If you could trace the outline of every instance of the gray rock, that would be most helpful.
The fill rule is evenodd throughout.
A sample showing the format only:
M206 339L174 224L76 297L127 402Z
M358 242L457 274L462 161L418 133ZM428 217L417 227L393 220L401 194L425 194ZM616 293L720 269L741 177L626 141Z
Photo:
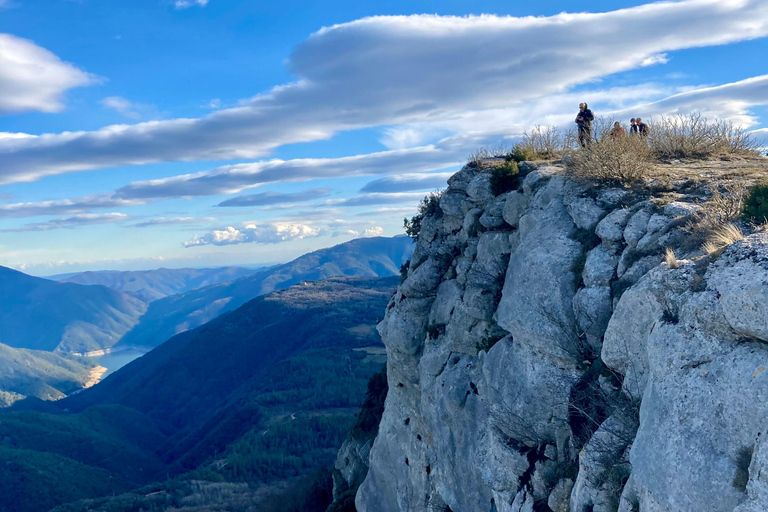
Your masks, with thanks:
M496 229L504 226L505 222L503 215L504 210L507 198L505 194L496 198L493 202L488 205L480 218L480 222L486 229Z
M666 204L663 208L664 214L670 217L675 218L682 216L689 216L695 213L701 209L701 206L695 204L676 201Z
M753 450L752 456L748 472L749 478L746 490L747 490L748 499L743 503L735 508L733 512L763 512L768 509L768 442L766 442L768 428L761 433ZM742 456L749 453L750 448L748 446Z
M643 209L641 209L632 215L624 230L624 240L629 247L636 247L641 238L645 235L651 215L650 213Z
M600 286L609 286L616 273L616 268L620 257L612 250L601 245L589 251L584 267L582 277L584 284L589 287Z
M468 238L475 237L482 226L479 221L480 218L483 213L483 210L479 208L474 208L468 212L465 216L462 224L462 228L465 236Z
M573 305L578 331L586 334L588 343L599 350L602 343L602 337L606 329L611 316L612 310L611 289L607 285L602 287L584 288L578 290L573 299Z
M450 189L440 196L439 204L441 209L445 215L452 216L461 219L464 217L464 211L462 205L462 203L466 197L463 193L451 191Z
M610 209L613 209L622 204L627 195L627 191L623 189L613 188L604 189L599 192L597 198L597 202L599 206Z
M570 508L569 500L573 488L574 482L570 479L566 478L559 481L555 486L549 495L547 503L552 512L569 512Z
M520 218L527 209L529 204L529 198L522 193L516 191L511 193L507 197L503 212L503 218L511 227L517 227L519 222Z
M606 212L595 203L594 199L588 198L575 198L566 204L568 211L577 227L581 229L592 231L601 219L605 216Z
M473 200L479 203L484 204L492 200L494 196L490 182L490 173L478 173L469 183L466 190L467 195Z
M602 240L610 242L618 242L623 240L624 233L623 235L624 229L631 215L630 209L619 209L610 213L597 224L596 233Z

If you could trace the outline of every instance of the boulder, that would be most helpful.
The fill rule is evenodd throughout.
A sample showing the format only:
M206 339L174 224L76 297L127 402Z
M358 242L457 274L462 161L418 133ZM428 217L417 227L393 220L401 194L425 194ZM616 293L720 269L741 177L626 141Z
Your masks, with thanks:
M624 229L631 215L630 210L624 209L619 209L610 213L599 222L596 227L596 233L603 241L612 242L619 242L623 240L624 233Z

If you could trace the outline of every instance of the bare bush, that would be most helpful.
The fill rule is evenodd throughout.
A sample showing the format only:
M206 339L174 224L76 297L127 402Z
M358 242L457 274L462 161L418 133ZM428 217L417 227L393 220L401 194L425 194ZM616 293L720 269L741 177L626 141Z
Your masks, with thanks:
M492 146L484 146L474 151L468 156L467 161L468 165L480 166L484 160L487 160L497 158L503 158L510 154L510 149L502 144Z
M643 138L637 137L624 136L613 139L607 136L601 137L586 148L574 154L568 165L568 172L573 178L597 182L615 182L627 184L649 177L652 170L652 155Z
M694 112L687 115L679 114L671 116L663 116L657 121L649 122L650 132L648 139L648 143L654 154L663 159L696 158L705 158L723 155L746 154L755 154L758 145L743 128L735 125L730 121L722 120L710 121L699 112Z
M509 154L510 158L519 162L527 160L544 160L560 158L574 150L576 146L576 137L574 131L568 131L562 132L555 126L542 126L538 125L529 132L525 132L520 141L516 143L513 149Z

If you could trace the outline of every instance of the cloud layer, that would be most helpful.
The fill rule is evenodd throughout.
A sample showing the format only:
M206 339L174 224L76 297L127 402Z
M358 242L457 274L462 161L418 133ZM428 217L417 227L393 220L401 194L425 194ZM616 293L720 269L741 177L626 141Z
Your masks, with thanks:
M528 101L561 92L603 76L664 61L663 52L710 45L719 45L768 35L768 4L763 0L691 0L651 4L605 13L561 14L553 17L523 18L488 16L458 17L422 16L373 17L322 29L297 47L287 63L298 80L260 95L236 108L217 111L206 117L112 126L93 132L76 132L15 139L0 139L0 156L4 163L0 176L0 183L34 180L46 175L121 165L180 160L259 158L279 145L325 139L342 130L410 122L426 119L446 119L471 109L516 108ZM644 35L638 38L625 37L632 32Z
M62 60L51 52L34 44L30 41L8 34L0 34L0 114L28 111L57 112L64 108L61 99L63 94L71 88L88 85L96 81L93 76Z

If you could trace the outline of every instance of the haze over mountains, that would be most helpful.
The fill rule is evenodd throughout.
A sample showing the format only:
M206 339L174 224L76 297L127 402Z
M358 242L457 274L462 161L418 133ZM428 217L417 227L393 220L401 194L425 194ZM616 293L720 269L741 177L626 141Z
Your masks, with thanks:
M312 281L334 276L349 276L380 277L398 274L401 266L410 256L413 250L413 241L405 235L391 238L362 238L304 255L288 263L263 270L252 275L233 281L201 288L187 293L172 296L152 302L136 326L121 340L120 345L147 346L156 346L175 334L199 326L225 312L235 309L254 297L276 290L285 288L302 281Z
M259 269L251 269L239 267L222 267L201 269L191 268L172 269L162 268L153 270L135 271L92 271L75 274L65 274L61 276L51 276L50 278L63 283L73 283L85 285L99 285L134 294L147 302L157 300L174 294L183 293L202 287L221 283L256 273Z
M146 303L138 298L123 292L102 286L86 286L70 283L57 283L46 279L34 277L0 266L0 343L17 348L78 353L112 347L136 324L138 319L146 310Z
M8 510L22 512L44 510L74 500L117 493L117 497L72 504L61 510L140 510L160 499L169 507L178 506L185 493L178 490L191 478L204 482L247 482L256 487L303 475L318 466L330 466L363 398L368 378L381 368L383 346L375 328L399 279L393 278L338 278L302 284L257 298L203 326L178 335L88 390L55 403L26 402L0 415L1 456L11 464L0 468L0 493ZM150 490L119 496L132 488L194 469L195 473L185 479L155 485ZM26 478L31 484L13 486ZM24 409L52 410L55 414Z

